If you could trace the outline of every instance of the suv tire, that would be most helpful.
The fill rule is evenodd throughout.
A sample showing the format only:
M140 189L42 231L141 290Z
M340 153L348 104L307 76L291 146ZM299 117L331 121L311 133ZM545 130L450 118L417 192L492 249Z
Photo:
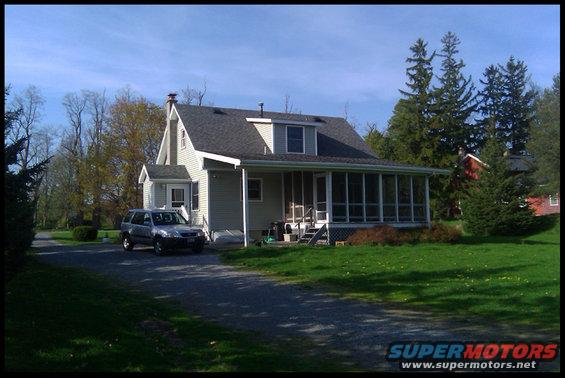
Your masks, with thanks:
M154 254L157 256L163 256L165 253L166 252L164 244L161 238L156 238L158 239L155 239L153 244L154 246Z
M122 241L122 246L125 252L126 251L132 251L134 246L133 242L131 240L130 236L126 234L126 235L123 236Z

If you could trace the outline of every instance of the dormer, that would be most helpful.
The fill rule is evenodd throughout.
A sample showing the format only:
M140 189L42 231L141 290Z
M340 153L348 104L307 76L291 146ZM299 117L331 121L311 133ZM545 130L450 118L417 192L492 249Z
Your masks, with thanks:
M326 123L321 119L313 121L302 121L290 120L281 118L277 119L271 118L246 118L247 122L252 123L264 140L266 152L272 154L290 154L317 155L317 128Z

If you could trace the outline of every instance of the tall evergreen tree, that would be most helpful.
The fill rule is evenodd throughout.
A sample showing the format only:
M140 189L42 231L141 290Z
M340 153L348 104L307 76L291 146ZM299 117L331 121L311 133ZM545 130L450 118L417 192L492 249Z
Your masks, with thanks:
M482 236L495 235L518 235L530 231L535 224L535 217L533 211L527 206L526 199L527 195L530 191L532 183L524 173L517 174L511 170L505 146L497 140L495 127L492 123L487 130L486 142L481 154L481 159L487 164L479 173L479 178L470 185L466 196L462 202L462 214L466 229L473 234Z
M533 89L527 90L526 87L528 83L527 68L523 61L516 60L511 56L507 63L503 66L499 65L503 78L503 83L504 95L501 108L502 112L500 121L503 134L503 141L513 154L521 154L525 152L526 145L529 135L530 124L533 116L533 103L535 92Z
M488 129L493 127L496 131L496 138L501 142L504 137L504 132L500 124L500 120L502 116L502 105L504 98L504 82L502 74L497 66L491 65L486 68L480 81L482 88L479 92L478 96L479 100L477 111L479 114L480 118L476 119L470 150L475 151L480 150L485 144Z
M413 55L405 60L411 65L405 70L409 81L406 82L407 90L399 90L404 97L396 104L393 115L389 121L387 133L394 140L398 150L396 156L400 161L425 165L433 163L435 143L430 140L431 116L431 109L433 105L433 95L431 87L431 81L433 77L433 70L432 61L436 53L434 52L428 56L427 45L422 39L418 39L410 48Z
M476 109L475 88L471 77L465 78L462 72L465 65L462 59L457 59L458 47L461 43L458 37L452 32L448 32L442 39L443 48L438 56L443 57L441 68L442 73L438 78L440 86L435 88L436 100L434 111L439 119L442 141L441 146L444 154L452 157L457 155L459 148L464 148L469 144L471 136L471 127L469 123L471 116Z
M23 263L26 251L30 247L34 237L34 216L36 203L32 196L40 182L41 174L48 160L33 165L29 165L16 172L11 169L18 161L18 156L25 147L28 139L27 137L22 137L11 143L6 143L4 150L4 161L5 197L4 220L5 234L11 237L4 239L4 251L5 277L11 277L15 270ZM20 114L21 108L10 111L5 111L4 135L9 132ZM9 93L9 88L5 88L5 104Z
M534 121L531 126L531 137L527 145L528 152L534 155L536 168L535 176L539 182L546 184L537 188L543 194L553 194L559 192L560 188L560 73L554 77L552 88L546 89L540 97L535 103L535 114Z

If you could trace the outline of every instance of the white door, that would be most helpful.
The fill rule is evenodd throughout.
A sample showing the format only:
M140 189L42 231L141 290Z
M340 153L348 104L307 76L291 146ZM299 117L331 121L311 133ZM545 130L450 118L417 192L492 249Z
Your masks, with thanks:
M314 189L315 199L314 197L315 205L315 214L316 222L321 223L327 223L327 210L326 203L327 205L326 190L326 176L325 172L320 174L314 174Z

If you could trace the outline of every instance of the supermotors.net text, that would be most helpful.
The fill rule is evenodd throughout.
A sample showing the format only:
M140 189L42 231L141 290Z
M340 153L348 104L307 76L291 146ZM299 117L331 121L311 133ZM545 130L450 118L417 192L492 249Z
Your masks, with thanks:
M476 361L470 362L447 362L401 362L399 367L403 370L528 370L537 369L538 365L535 361L513 362L506 362L486 361L480 362Z

